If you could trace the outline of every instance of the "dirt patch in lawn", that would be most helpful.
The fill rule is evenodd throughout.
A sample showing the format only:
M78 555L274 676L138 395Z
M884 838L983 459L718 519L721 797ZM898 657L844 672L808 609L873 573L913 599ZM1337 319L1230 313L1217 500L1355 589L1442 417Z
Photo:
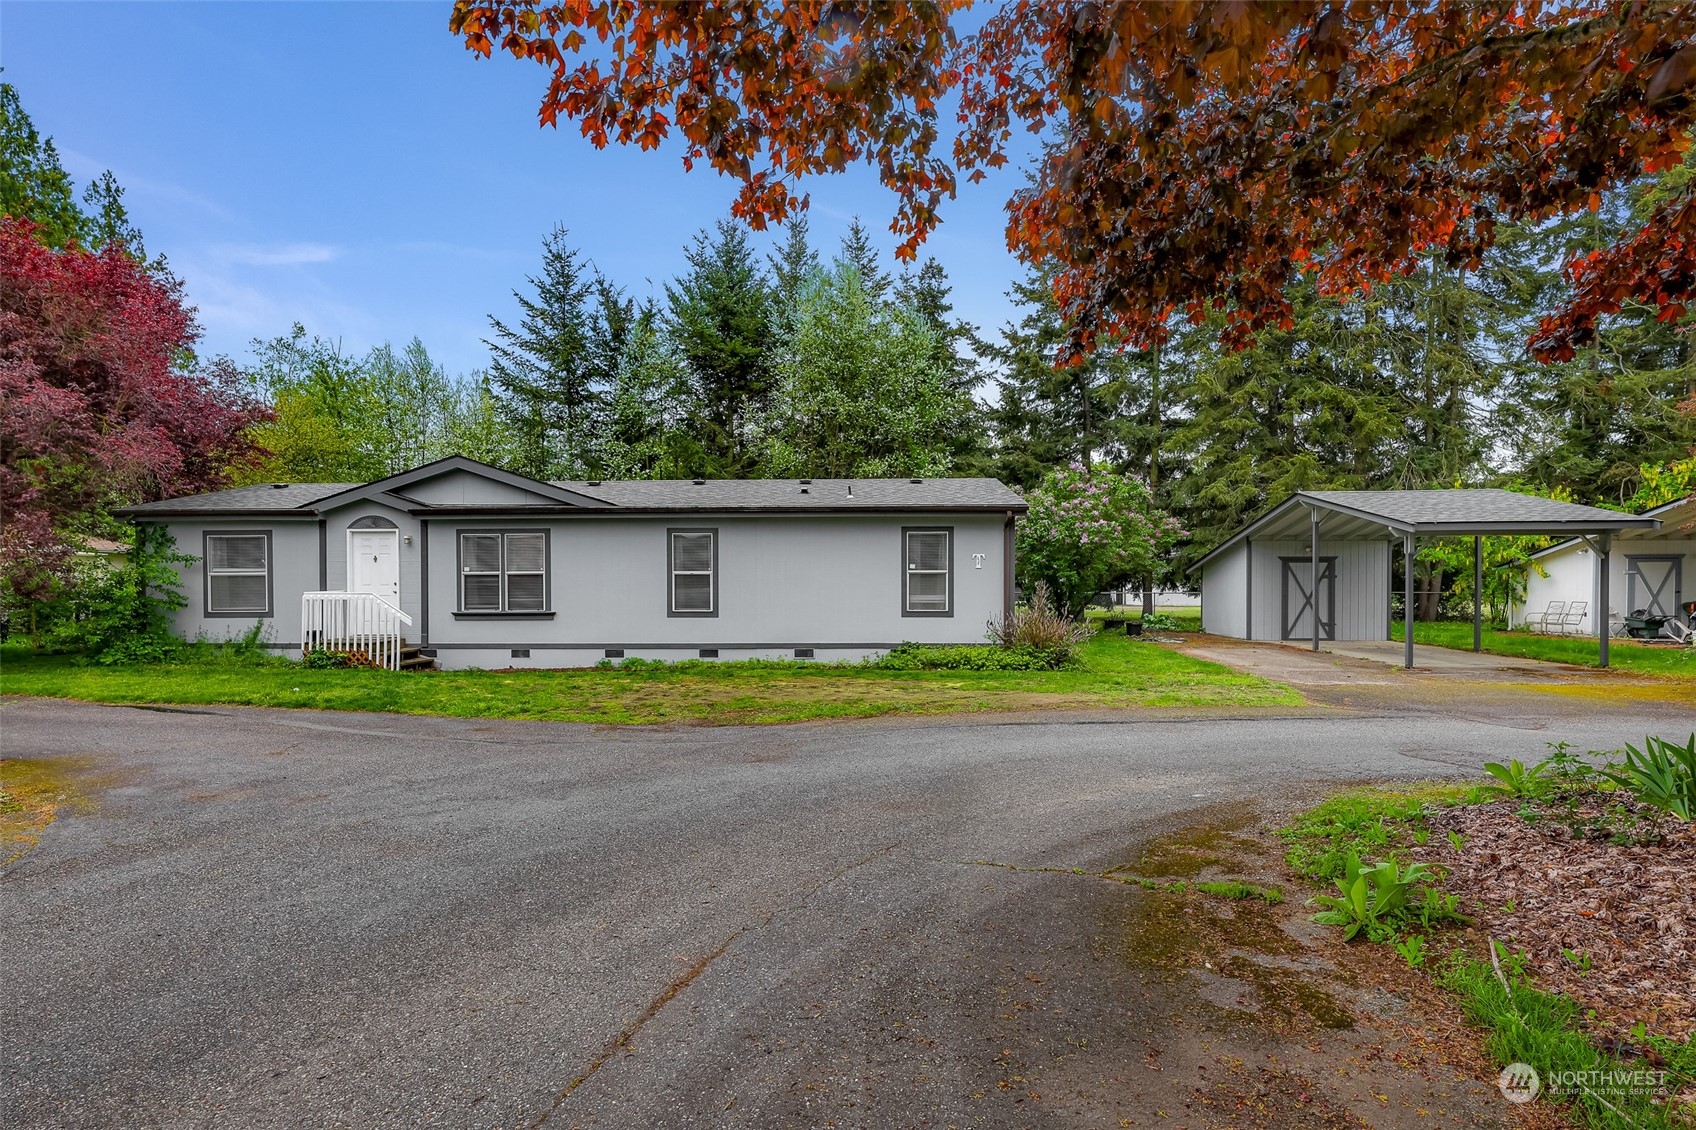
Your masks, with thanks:
M1512 800L1440 810L1428 818L1435 834L1411 856L1450 869L1445 888L1464 895L1463 907L1481 931L1529 957L1528 967L1545 990L1569 994L1593 1015L1592 1028L1604 1039L1622 1040L1640 1022L1652 1033L1684 1040L1696 1032L1696 828L1666 816L1652 832L1646 811L1621 793L1590 792L1565 803L1524 806ZM1461 836L1459 851L1444 832Z

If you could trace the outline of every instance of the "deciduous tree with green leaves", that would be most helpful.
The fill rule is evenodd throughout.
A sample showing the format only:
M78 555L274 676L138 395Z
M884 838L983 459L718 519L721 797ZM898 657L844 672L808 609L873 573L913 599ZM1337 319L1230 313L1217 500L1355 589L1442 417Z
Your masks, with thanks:
M776 477L872 477L944 474L950 465L953 436L973 417L969 396L953 387L949 371L937 361L937 340L920 315L875 302L852 263L842 261L814 276L796 307L791 328L778 348L775 366L777 380L762 471Z
M1050 471L1038 486L1024 493L1030 510L1019 520L1016 532L1016 559L1019 578L1026 587L1045 581L1059 606L1074 616L1080 615L1093 595L1130 579L1151 575L1168 549L1185 533L1177 521L1156 507L1141 476L1114 473L1104 467L1090 469L1076 463Z

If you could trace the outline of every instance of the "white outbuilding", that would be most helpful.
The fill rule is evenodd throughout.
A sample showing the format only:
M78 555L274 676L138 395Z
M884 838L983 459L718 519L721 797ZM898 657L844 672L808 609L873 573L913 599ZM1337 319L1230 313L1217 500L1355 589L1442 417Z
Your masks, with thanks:
M1660 520L1495 489L1302 491L1278 504L1231 535L1194 565L1201 577L1203 629L1211 633L1251 640L1305 642L1317 651L1323 641L1382 641L1391 638L1393 560L1398 547L1404 560L1412 560L1421 539L1462 536L1474 537L1474 568L1481 573L1480 539L1486 535L1556 534L1589 544L1604 563L1610 560L1612 539L1624 532L1659 530ZM1404 664L1413 667L1413 571L1403 569L1406 624ZM1482 609L1474 602L1474 649L1481 650ZM1608 570L1601 575L1599 604L1608 604ZM1598 633L1602 666L1609 660L1606 633Z
M1642 516L1659 520L1660 529L1625 529L1616 538L1609 564L1607 623L1611 634L1617 635L1624 616L1641 611L1652 617L1686 618L1684 605L1696 596L1696 494L1650 510ZM1517 626L1530 620L1538 625L1554 606L1585 605L1583 613L1571 617L1570 630L1587 633L1599 630L1594 612L1603 608L1598 556L1587 541L1576 538L1560 542L1531 556L1536 567L1528 566L1525 600L1510 609L1510 623Z

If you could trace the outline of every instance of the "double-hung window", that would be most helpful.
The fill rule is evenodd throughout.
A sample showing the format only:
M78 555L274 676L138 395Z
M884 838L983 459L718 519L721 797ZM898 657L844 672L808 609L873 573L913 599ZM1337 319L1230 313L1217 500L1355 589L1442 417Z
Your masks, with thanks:
M668 531L669 614L685 616L712 616L717 614L716 529L674 529Z
M905 575L903 579L903 615L951 615L952 530L947 528L935 529L903 529Z
M513 532L460 532L460 609L467 613L540 612L546 609L547 534L542 531L517 531Z
M205 607L208 614L261 616L270 614L271 581L270 576L270 534L266 532L248 533L209 533L205 535L206 593Z

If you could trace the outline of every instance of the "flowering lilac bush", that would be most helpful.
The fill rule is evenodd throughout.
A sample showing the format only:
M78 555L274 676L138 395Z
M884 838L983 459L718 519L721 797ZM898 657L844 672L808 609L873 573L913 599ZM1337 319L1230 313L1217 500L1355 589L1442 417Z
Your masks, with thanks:
M1019 522L1016 538L1017 570L1025 586L1046 582L1060 608L1079 616L1093 594L1129 578L1151 574L1162 556L1184 532L1177 522L1155 506L1146 484L1140 477L1114 473L1101 468L1089 470L1077 463L1050 471L1040 484L1025 494L1030 510Z

